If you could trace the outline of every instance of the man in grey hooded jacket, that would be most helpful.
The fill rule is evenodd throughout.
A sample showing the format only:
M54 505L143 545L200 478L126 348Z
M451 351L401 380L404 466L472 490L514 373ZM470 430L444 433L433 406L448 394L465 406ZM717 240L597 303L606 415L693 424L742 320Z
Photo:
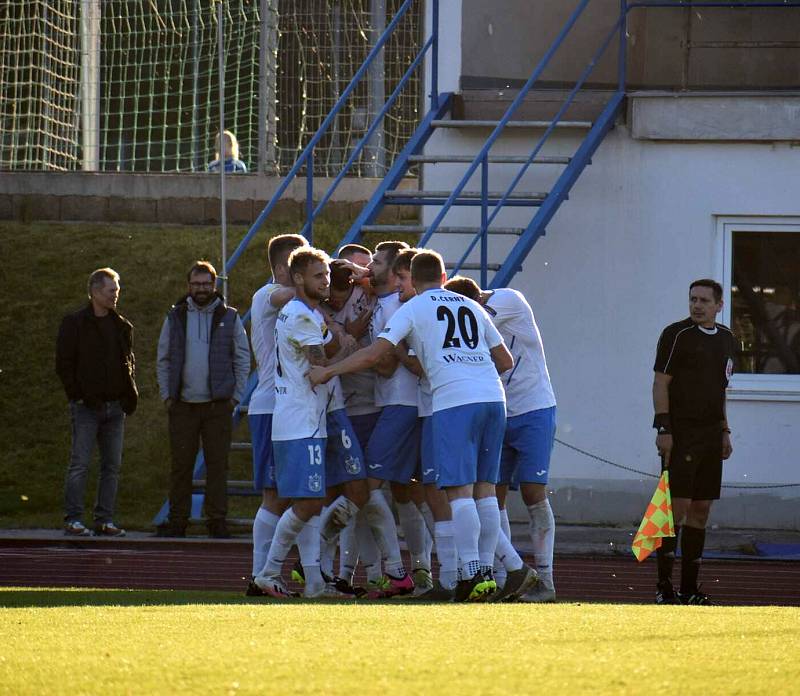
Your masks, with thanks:
M172 307L163 324L158 344L157 375L161 397L167 408L172 459L169 496L170 508L169 520L158 528L158 536L184 536L191 509L192 477L195 460L202 439L206 469L205 511L210 536L220 538L230 537L226 524L228 455L231 441L232 411L243 397L250 366L250 355L246 333L236 309L227 306L223 297L215 292L216 271L210 263L198 260L188 272L188 294Z

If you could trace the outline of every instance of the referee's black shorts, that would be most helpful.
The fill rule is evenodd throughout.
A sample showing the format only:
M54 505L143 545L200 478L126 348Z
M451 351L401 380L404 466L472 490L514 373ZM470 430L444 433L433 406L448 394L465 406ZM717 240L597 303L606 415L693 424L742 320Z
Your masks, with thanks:
M673 432L673 448L671 454L669 469L669 480L671 497L677 497L695 500L717 500L720 496L722 476L722 434L718 424L711 427L698 427Z

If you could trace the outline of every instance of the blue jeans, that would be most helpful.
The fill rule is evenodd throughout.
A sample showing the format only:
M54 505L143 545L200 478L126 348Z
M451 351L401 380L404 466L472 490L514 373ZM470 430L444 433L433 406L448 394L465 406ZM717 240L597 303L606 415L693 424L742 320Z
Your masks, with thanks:
M100 452L100 471L94 511L94 523L99 524L113 521L114 509L121 465L125 415L118 401L106 402L97 410L90 408L79 402L69 402L72 435L70 461L65 480L65 511L64 520L68 523L82 518L88 473L96 441Z

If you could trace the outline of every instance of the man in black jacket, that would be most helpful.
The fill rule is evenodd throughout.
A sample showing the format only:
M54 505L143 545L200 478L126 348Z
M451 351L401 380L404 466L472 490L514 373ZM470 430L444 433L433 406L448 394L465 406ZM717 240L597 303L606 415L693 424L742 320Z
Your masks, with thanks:
M137 404L138 394L134 378L133 325L115 311L120 292L119 275L110 268L101 268L91 273L88 283L89 303L81 309L64 317L58 334L56 356L56 371L63 384L68 399L72 428L71 456L65 483L65 535L85 536L91 533L82 521L88 471L96 441L100 452L100 473L94 512L94 533L101 536L124 536L125 532L114 524L113 519L122 455L125 416L133 413Z

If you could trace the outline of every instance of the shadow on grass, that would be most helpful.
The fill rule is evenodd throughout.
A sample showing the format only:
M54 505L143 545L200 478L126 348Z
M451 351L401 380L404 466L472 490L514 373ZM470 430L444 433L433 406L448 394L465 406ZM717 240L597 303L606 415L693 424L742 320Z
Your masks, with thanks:
M96 606L172 606L210 604L239 605L282 605L319 604L321 600L279 600L261 597L247 597L229 592L216 591L168 590L81 589L53 589L49 588L35 589L20 589L0 588L0 608L42 608ZM322 600L327 604L353 605L353 600Z

